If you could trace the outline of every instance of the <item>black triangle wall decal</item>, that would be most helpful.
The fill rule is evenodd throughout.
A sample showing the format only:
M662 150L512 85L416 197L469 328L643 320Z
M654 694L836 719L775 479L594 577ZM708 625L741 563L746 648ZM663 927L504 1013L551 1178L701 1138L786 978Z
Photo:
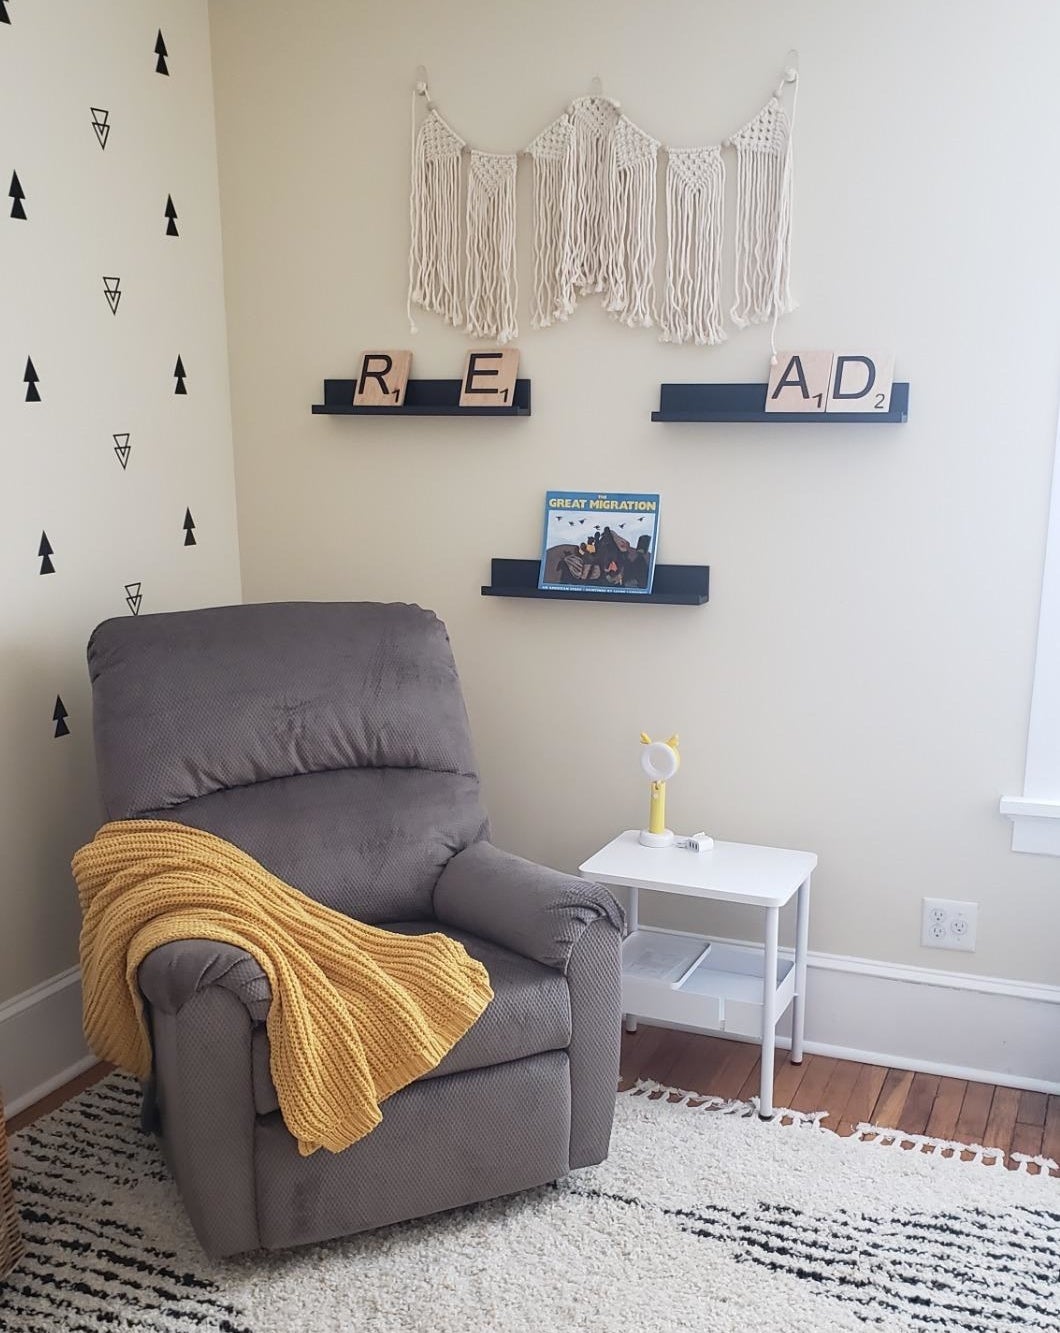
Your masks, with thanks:
M113 315L117 314L120 301L123 294L120 288L120 277L103 277L104 290L107 301Z
M39 573L43 575L55 573L55 569L50 557L54 554L54 550L49 541L46 532L42 531L38 552L38 556L41 560L41 567Z
M105 150L110 130L108 109L90 108L92 116L92 124L101 148Z
M8 193L12 200L12 204L10 216L15 219L28 220L23 203L25 195L18 177L17 171L13 171L11 182Z
M70 730L65 720L69 715L61 698L61 696L57 695L53 711L53 717L52 719L55 723L54 737L57 738L70 734Z

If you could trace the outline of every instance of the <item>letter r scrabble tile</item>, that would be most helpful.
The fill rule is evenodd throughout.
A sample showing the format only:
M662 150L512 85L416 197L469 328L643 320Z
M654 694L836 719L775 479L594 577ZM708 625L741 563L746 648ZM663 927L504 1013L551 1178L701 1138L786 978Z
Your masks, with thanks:
M353 402L354 406L384 406L399 407L403 405L411 368L412 352L408 350L392 350L388 351L368 351L363 354L358 372Z

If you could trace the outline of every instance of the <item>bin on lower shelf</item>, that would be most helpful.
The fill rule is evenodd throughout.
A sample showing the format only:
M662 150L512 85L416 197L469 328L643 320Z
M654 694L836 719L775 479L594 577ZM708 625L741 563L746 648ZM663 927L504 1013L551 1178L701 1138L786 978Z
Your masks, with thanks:
M756 947L721 943L689 933L642 928L628 937L623 946L623 1011L642 1019L674 1022L761 1040L764 950ZM794 962L789 958L779 959L777 975L777 1016L783 1013L794 995Z

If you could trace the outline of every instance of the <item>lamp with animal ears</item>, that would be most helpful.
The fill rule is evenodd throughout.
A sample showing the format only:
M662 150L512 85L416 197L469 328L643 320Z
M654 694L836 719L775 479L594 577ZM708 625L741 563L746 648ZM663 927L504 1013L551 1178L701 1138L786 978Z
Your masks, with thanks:
M675 834L665 826L665 783L678 772L680 762L678 734L673 734L665 741L652 741L648 734L641 732L640 739L645 748L642 754L642 768L651 781L649 820L648 829L640 831L639 840L643 846L660 848L673 845Z

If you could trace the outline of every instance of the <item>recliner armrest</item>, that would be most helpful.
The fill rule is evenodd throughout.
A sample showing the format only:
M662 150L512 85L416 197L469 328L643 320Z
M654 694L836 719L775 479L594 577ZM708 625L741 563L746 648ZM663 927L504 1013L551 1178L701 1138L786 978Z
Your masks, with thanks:
M243 1003L255 1022L265 1022L271 1000L271 990L268 980L257 961L247 952L228 943L199 939L188 939L169 942L155 949L145 957L138 970L138 982L143 996L152 1007L167 1013L177 1013L197 993L211 986L221 987L234 993Z
M434 891L434 914L441 922L469 932L540 963L566 973L571 954L589 924L604 918L620 933L624 925L623 911L609 892L597 884L550 869L498 849L485 841L474 843L447 862Z

